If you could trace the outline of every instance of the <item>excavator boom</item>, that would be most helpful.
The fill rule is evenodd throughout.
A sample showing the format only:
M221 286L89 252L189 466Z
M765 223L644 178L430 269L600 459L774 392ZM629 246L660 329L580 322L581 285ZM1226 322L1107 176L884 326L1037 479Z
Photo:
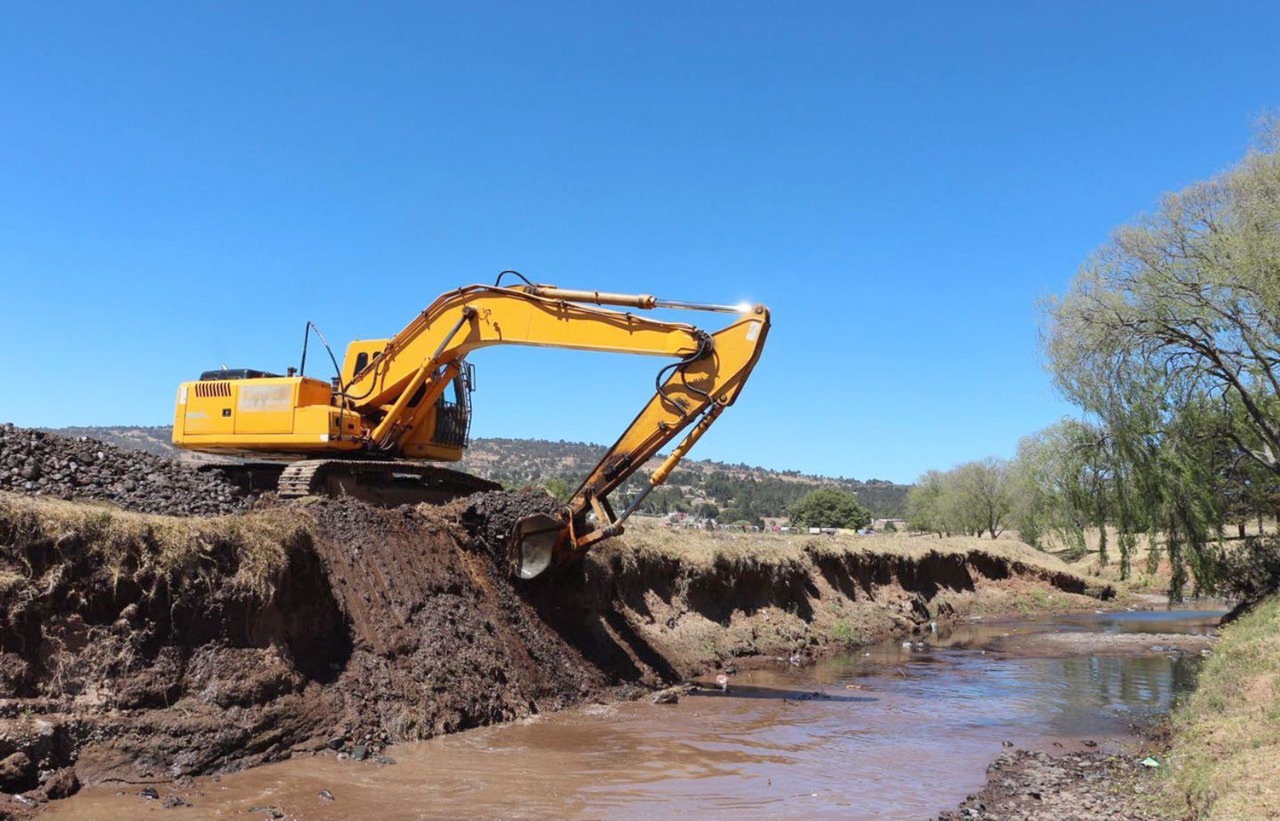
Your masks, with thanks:
M442 295L391 339L352 342L333 386L304 376L225 371L179 386L173 441L181 447L218 453L271 455L277 458L323 457L327 464L341 464L341 458L452 461L460 459L469 422L470 368L465 358L478 347L511 344L666 357L671 361L659 371L655 393L561 510L517 522L508 548L511 567L515 574L530 579L549 566L580 557L597 541L615 535L651 489L664 482L675 465L738 394L760 355L769 327L769 313L763 306L728 306L660 300L653 296L567 290L528 283L512 287L472 285ZM684 438L651 477L649 485L620 516L614 514L607 495L682 433ZM685 323L663 321L635 313L661 307L736 314L735 320L712 334ZM453 386L452 402L445 394Z

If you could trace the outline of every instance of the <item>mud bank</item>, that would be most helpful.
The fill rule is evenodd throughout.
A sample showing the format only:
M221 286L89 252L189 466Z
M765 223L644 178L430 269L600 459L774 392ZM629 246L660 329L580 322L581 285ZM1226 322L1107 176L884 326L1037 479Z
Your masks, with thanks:
M1116 595L1111 586L1072 573L1059 562L1015 541L989 545L975 539L932 540L901 537L804 537L671 533L642 526L590 555L571 585L584 593L570 614L549 595L540 602L550 621L579 644L623 647L633 652L609 666L645 682L690 676L744 660L807 657L869 644L889 636L917 634L961 617L1091 609Z
M999 552L962 545L879 546L877 550L822 539L704 543L641 530L592 554L583 564L516 586L492 560L515 517L549 507L549 496L491 492L443 507L376 509L354 502L319 501L212 519L162 517L0 493L0 790L37 801L73 792L79 782L164 782L317 752L377 757L385 745L521 717L609 695L609 688L660 684L743 660L818 653L896 633L929 630L929 623L995 607L1015 610L1029 602L1066 609L1111 593L1017 548ZM0 797L0 813L22 810L26 803Z

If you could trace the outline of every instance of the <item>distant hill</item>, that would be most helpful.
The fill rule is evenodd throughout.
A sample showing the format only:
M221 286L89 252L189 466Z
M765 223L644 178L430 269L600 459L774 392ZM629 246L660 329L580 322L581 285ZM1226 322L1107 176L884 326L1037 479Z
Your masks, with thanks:
M796 471L774 471L741 463L731 464L707 460L689 459L682 461L665 486L651 493L643 510L654 514L680 510L699 515L710 515L722 521L755 521L763 517L785 516L789 507L808 491L827 485L853 492L875 517L902 517L909 486L873 479L865 481L803 474ZM514 487L539 484L561 494L573 490L606 451L604 446L576 442L493 438L474 439L459 467L464 471ZM65 427L54 431L68 436L86 436L120 447L173 457L184 455L171 444L169 426ZM622 487L623 495L634 493L647 484L647 473L658 466L656 458Z
M906 495L910 486L874 479L866 481L809 475L794 471L776 471L740 463L731 464L709 460L684 459L665 485L650 495L648 512L683 510L698 514L701 506L709 504L717 508L716 518L726 521L741 519L752 521L761 517L785 516L790 505L815 487L831 486L853 492L876 517L896 518L904 515ZM578 442L492 438L474 440L462 463L462 470L510 485L545 484L556 478L575 487L604 454L606 447ZM659 465L657 457L622 488L634 492L647 484L647 473Z
M132 427L124 426L113 426L109 427L72 427L45 429L66 436L77 437L84 436L125 449L142 451L162 456L175 457L180 453L171 443L171 428L167 426Z

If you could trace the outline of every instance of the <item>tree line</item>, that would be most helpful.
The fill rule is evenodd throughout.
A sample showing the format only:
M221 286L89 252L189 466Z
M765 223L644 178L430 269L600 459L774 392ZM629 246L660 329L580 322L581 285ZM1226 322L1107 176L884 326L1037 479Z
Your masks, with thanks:
M1228 537L1244 538L1247 523L1280 517L1280 125L1264 122L1254 147L1235 165L1210 179L1163 197L1155 211L1123 226L1085 261L1067 291L1042 302L1042 345L1056 385L1082 412L1083 419L1067 419L1023 439L1013 460L990 459L923 475L908 499L908 523L924 532L997 534L1004 527L1017 526L1024 540L1037 545L1051 535L1082 552L1087 529L1101 534L1100 560L1118 561L1124 578L1139 540L1145 540L1151 563L1167 556L1173 570L1172 593L1178 597L1189 583L1198 592L1245 583L1274 590L1280 577L1266 569L1280 566L1276 536L1245 539L1234 549L1224 550ZM1109 545L1108 526L1117 534Z

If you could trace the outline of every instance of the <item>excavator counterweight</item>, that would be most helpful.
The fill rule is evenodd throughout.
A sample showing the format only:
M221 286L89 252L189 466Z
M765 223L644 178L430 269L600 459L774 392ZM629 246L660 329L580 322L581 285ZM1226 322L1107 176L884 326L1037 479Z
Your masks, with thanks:
M572 290L531 283L503 287L501 275L494 286L472 285L443 294L392 338L352 341L336 377L330 383L293 372L283 376L255 370L212 371L179 386L173 430L174 444L185 449L275 463L282 496L313 492L362 493L388 504L423 498L437 501L453 487L461 494L485 488L484 480L454 481L461 475L428 464L460 460L468 442L474 375L467 358L475 349L496 345L522 345L665 357L671 360L658 372L655 394L560 510L523 519L514 526L507 550L513 574L532 579L548 567L581 557L594 543L617 534L651 489L662 484L680 459L738 394L758 359L769 329L769 312L762 306L730 306L662 300L652 296ZM620 517L614 514L607 495L682 433L684 437ZM634 312L664 308L735 314L729 325L710 333L688 324L658 320ZM263 472L261 464L232 468L243 473ZM625 312L599 306L625 307Z

